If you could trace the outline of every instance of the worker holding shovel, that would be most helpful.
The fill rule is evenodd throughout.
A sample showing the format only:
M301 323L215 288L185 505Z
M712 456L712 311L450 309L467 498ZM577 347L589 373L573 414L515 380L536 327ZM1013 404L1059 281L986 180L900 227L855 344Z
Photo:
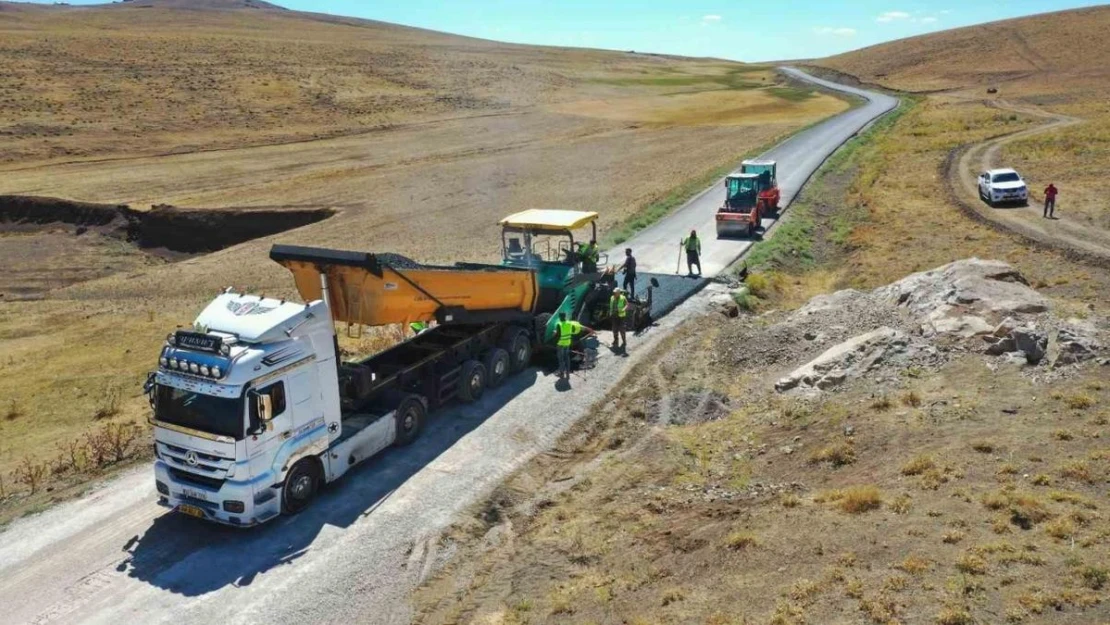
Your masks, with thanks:
M701 275L702 271L700 260L701 244L699 239L695 230L691 230L690 236L682 240L680 244L680 249L685 249L687 258L688 271L688 275L693 276L693 266L697 265L698 269L697 277Z

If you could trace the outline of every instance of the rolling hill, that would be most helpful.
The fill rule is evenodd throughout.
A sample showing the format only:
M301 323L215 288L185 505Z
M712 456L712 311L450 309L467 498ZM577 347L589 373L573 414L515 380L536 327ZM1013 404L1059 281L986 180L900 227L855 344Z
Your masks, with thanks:
M1013 85L1020 91L1054 90L1058 87L1082 89L1091 85L1104 86L1110 79L1110 67L1105 63L1110 56L1110 38L1106 34L1110 24L1110 5L1037 15L934 33L877 45L816 61L812 64L846 73L865 81L907 91L931 91L1004 84Z

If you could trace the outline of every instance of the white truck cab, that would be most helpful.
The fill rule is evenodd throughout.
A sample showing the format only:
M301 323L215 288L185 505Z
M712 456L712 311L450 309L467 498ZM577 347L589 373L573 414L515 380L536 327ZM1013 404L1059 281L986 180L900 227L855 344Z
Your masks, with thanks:
M395 411L342 415L334 327L324 301L300 304L226 292L209 304L196 320L193 331L179 331L169 336L147 386L152 407L156 457L155 472L159 503L189 515L237 526L250 526L306 506L322 483L337 479L351 466L396 442ZM424 406L412 409L410 425L418 430Z
M1018 172L1010 168L999 168L986 171L979 175L978 186L980 198L992 206L1006 202L1014 202L1024 204L1028 202L1028 187Z

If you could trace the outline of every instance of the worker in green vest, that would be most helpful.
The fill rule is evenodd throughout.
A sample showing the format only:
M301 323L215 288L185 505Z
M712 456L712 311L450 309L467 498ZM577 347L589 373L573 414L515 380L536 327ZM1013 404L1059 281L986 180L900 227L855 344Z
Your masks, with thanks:
M610 317L612 322L613 340L613 348L627 350L626 325L628 309L628 301L622 288L614 289L609 303Z
M428 329L428 323L421 321L417 321L409 324L410 331L411 330L415 336Z
M686 251L689 275L695 275L693 272L693 266L697 265L698 269L697 275L700 276L702 272L700 262L701 244L695 230L691 230L690 236L681 241L681 245Z
M582 264L582 273L596 273L598 264L600 257L598 246L595 240L591 240L589 244L580 246L579 254Z
M575 321L567 321L566 313L560 312L558 321L556 325L556 344L558 360L558 378L569 378L571 366L571 347L575 336L583 332L589 332L593 330Z

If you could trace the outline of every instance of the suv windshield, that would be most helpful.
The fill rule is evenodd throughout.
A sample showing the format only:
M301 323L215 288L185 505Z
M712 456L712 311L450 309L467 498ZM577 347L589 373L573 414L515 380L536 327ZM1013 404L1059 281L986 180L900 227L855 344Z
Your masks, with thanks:
M199 394L162 385L157 385L155 393L155 418L160 421L212 434L232 437L240 441L244 436L244 414L242 398L229 399Z
M1010 172L1012 173L1003 173L994 175L991 181L995 183L1004 182L1017 182L1021 180L1019 175L1016 173Z

